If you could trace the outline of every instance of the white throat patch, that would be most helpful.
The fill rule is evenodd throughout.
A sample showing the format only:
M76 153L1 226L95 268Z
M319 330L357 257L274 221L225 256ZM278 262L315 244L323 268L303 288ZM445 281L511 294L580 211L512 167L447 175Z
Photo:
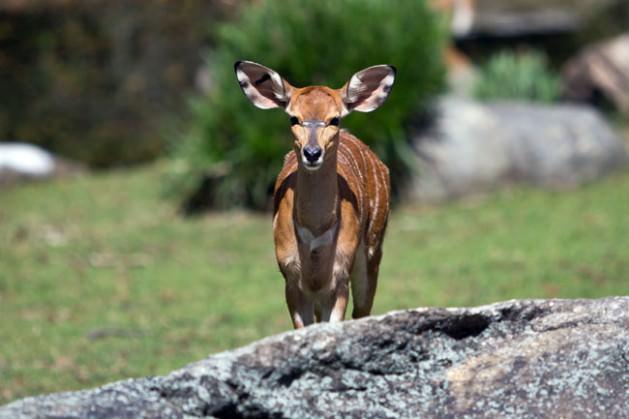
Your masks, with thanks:
M322 246L332 243L338 224L339 223L334 223L332 227L316 238L311 231L307 228L301 226L295 223L296 230L300 240L302 244L308 247L310 252Z

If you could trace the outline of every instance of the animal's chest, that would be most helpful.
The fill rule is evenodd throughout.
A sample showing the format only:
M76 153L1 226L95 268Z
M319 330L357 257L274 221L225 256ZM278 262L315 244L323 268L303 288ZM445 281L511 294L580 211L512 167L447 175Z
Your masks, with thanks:
M312 291L317 291L332 285L333 271L335 265L337 245L337 232L335 227L319 235L315 235L305 228L296 227L297 245L297 256L299 260L301 268L300 273L300 280L302 287Z

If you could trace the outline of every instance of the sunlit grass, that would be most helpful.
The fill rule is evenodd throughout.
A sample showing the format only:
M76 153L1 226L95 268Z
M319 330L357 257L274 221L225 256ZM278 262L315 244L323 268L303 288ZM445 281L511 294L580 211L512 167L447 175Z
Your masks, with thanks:
M123 378L164 373L215 352L234 347L291 328L283 299L283 283L273 256L270 216L237 212L187 219L178 216L171 203L160 198L159 166L43 184L34 184L0 191L0 402L31 394L81 388ZM514 298L591 297L629 294L629 173L619 174L572 192L548 192L519 188L482 199L454 203L438 208L402 207L393 212L387 237L375 313L416 306L474 305Z

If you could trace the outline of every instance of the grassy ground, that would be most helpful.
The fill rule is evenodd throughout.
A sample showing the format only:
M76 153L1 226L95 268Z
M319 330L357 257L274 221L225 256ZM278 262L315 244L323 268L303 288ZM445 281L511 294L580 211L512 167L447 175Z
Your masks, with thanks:
M26 395L92 386L120 378L164 373L212 353L290 328L283 300L283 283L273 256L270 216L237 212L187 220L177 216L169 202L160 199L157 167L45 184L34 184L1 192L0 203L0 403ZM436 209L403 206L392 215L374 313L417 306L473 305L514 298L583 297L629 294L629 173L619 174L576 191L557 193L517 189L479 200L455 203Z

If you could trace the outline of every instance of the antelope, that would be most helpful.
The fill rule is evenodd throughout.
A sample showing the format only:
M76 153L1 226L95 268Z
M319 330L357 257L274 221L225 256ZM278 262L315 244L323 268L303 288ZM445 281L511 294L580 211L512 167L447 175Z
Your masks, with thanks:
M353 319L370 315L375 294L390 203L389 170L370 148L347 131L340 129L340 120L352 111L370 112L379 107L388 97L395 79L396 69L389 65L372 66L354 74L342 88L334 89L324 86L294 87L272 69L250 61L237 61L235 65L236 76L245 95L255 106L262 109L281 108L289 115L292 134L294 138L293 149L285 156L284 163L275 183L273 229L276 256L280 271L285 279L285 297L293 326L300 329L317 321L337 322L344 320L349 297L350 281L353 303Z

